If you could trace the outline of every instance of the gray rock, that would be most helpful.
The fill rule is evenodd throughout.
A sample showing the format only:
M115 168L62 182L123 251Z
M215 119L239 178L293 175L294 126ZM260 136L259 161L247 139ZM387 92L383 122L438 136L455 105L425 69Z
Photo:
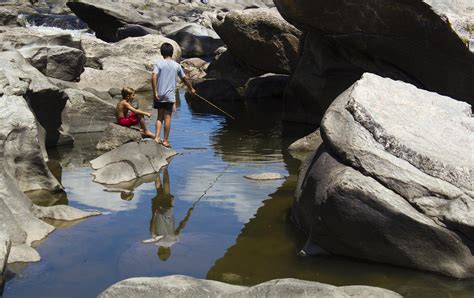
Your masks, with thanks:
M402 297L391 291L378 288L362 286L338 287L315 282L304 281L293 279L280 279L274 280L251 287L237 286L210 280L201 280L186 276L175 275L157 278L133 278L122 281L110 287L100 294L98 297L102 298L115 297L143 297L158 296L201 297L324 297Z
M0 64L2 67L0 70L0 95L11 95L24 97L28 102L36 118L46 131L46 146L57 146L60 137L61 113L66 103L67 97L59 88L54 85L40 72L29 64L18 51L7 51L5 52L0 52Z
M206 28L200 25L191 23L190 24L186 24L179 26L182 27L172 32L167 34L166 36L171 39L175 41L181 46L182 50L182 55L186 57L195 57L212 56L215 50L224 45L224 44L216 33L212 29Z
M39 141L38 128L34 115L30 110L24 98L17 96L8 96L4 95L1 99L3 104L0 107L0 117L2 120L0 124L0 146L1 158L5 171L13 178L21 191L27 191L43 189L53 191L57 191L62 189L62 187L55 177L50 172L44 160L44 154L41 149Z
M314 156L314 152L320 147L323 142L320 132L319 127L316 131L298 140L293 143L288 147L288 151L292 157L303 161L302 168L309 157Z
M437 15L435 11L447 12L446 6L463 12L467 20L469 12L467 1L461 1L454 4L449 1L425 1L437 6L445 6L434 10L423 1L417 1L408 5L400 1L383 0L374 5L369 1L336 1L327 6L325 1L317 0L286 1L282 0L275 0L276 6L285 19L304 31L301 41L301 53L285 97L285 120L319 124L322 116L333 100L356 81L365 72L375 73L381 76L405 81L421 88L474 104L474 95L471 87L474 80L474 55L469 50L465 42L458 37L445 17ZM334 17L334 11L338 11L338 17Z
M276 101L282 101L283 97L284 91L289 80L289 75L284 75L272 74L268 73L258 77L252 78L248 80L245 86L245 98L254 100L265 99L270 99Z
M471 173L474 165L472 153L474 142L472 135L473 120L469 105L440 95L422 90L405 83L382 78L372 74L365 74L362 79L338 97L327 111L321 124L321 131L324 141L311 161L307 163L300 173L293 212L299 223L310 235L312 241L331 253L440 273L459 278L470 278L474 277L473 236L474 204Z
M10 251L11 245L10 239L0 230L0 295L2 294L3 286L4 282L7 263Z
M127 86L131 87L139 91L146 91L151 90L150 78L153 65L158 59L162 59L160 52L161 45L165 42L172 44L174 48L173 60L179 61L181 54L181 50L179 46L175 41L159 35L145 35L147 36L128 38L114 44L109 44L91 36L82 36L82 44L88 61L92 60L101 66L96 68L86 67L77 86L81 89L90 88L100 91L107 92L112 88L121 88Z
M232 53L224 48L219 48L217 55L214 59L210 64L207 70L207 74L206 78L210 78L226 80L230 82L234 86L239 87L243 86L247 83L250 78L257 77L263 74L263 72L252 69L248 66L239 61Z
M278 173L261 173L259 174L255 174L243 176L246 178L252 180L278 180L283 179L286 177Z
M83 72L86 59L84 52L81 50L69 47L61 46L43 47L30 47L21 49L20 51L25 58L36 68L42 72L46 76L68 81L78 81L82 72Z
M190 58L185 60L184 60L180 63L186 75L189 79L193 81L197 79L200 79L205 77L207 73L206 72L209 65L209 63L202 59L198 58Z
M109 123L115 121L115 104L110 101L106 101L98 97L93 94L83 90L69 89L64 90L69 99L62 113L62 128L64 132L71 133L79 133L103 131L107 127Z
M106 1L77 0L67 2L68 7L80 18L86 22L92 30L96 31L96 36L101 39L108 42L115 42L130 35L119 35L123 30L130 27L135 28L138 26L142 27L142 33L152 29L165 34L169 31L165 29L172 22L195 22L204 25L209 25L210 21L205 17L199 17L206 12L211 13L217 9L233 10L238 9L243 9L250 6L262 7L275 6L271 0L242 0L238 1L226 0L221 0L213 1L212 5L201 5L197 3L191 3L179 4L175 1L150 1L144 0Z
M321 145L323 141L321 137L320 129L318 128L317 130L310 134L298 140L293 143L288 147L288 151L292 152L297 151L309 152L313 152Z
M254 9L240 12L233 12L220 16L213 21L213 27L227 46L229 51L242 62L264 73L290 74L296 63L300 31L288 23L275 11L267 9Z
M102 137L96 147L97 150L105 151L109 151L119 147L123 144L131 142L136 142L142 140L142 134L137 130L121 126L114 123L109 123Z
M199 95L212 102L217 102L215 103L224 102L231 102L240 101L243 99L237 90L235 86L230 81L221 79L205 79L200 81L195 82L194 87ZM191 100L196 100L201 101L201 100L186 94L186 97Z
M144 141L128 143L102 155L90 162L93 169L97 170L93 174L95 182L112 185L133 180L154 173L158 173L161 168L168 163L167 159L177 154L173 149L164 147L153 140L144 140Z

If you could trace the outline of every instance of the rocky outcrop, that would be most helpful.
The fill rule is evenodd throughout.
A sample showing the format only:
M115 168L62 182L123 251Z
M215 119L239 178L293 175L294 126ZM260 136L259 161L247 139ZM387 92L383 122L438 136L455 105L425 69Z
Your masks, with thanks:
M209 65L209 63L202 59L198 58L190 58L185 60L184 60L180 63L186 75L190 80L194 80L198 79L203 78L205 77L207 73L206 72Z
M470 105L440 95L419 89L406 83L382 78L372 74L365 74L361 79L337 98L327 111L321 124L321 132L324 142L318 149L307 170L300 174L293 215L308 234L311 240L327 251L337 254L435 272L459 278L474 278L474 258L472 254L474 247L474 191L472 183L474 164L472 153L474 146L473 132L474 126Z
M167 159L177 154L173 149L167 148L158 143L153 140L144 140L146 141L127 143L111 151L104 154L90 162L93 169L97 170L93 174L95 182L111 185L129 181L151 174L158 173L161 168L168 163Z
M365 71L410 83L418 87L470 103L474 101L472 86L474 81L474 54L469 51L464 43L454 32L446 19L436 14L430 6L420 0L412 1L379 1L375 4L369 1L333 1L329 4L324 1L304 0L275 0L276 5L283 17L291 23L304 31L301 41L300 57L285 96L285 116L286 120L318 124L325 111L334 99L356 81ZM446 1L428 1L435 6Z
M95 212L84 212L67 206L45 207L35 206L24 193L24 191L38 190L61 191L62 187L46 166L42 149L44 140L39 136L37 123L24 98L15 94L22 94L21 87L28 88L28 84L25 80L25 85L15 85L14 77L4 76L3 84L10 78L12 85L3 85L0 110L0 160L0 234L6 235L11 242L12 247L8 259L8 263L38 261L41 257L30 245L35 241L41 240L54 230L54 227L40 220L39 218L49 218L65 220L74 220L99 214ZM19 53L8 53L12 59L21 62Z
M115 104L116 100L106 101L98 97L93 94L83 90L72 89L68 88L63 91L68 96L68 100L62 113L62 128L65 133L83 133L104 131L108 124L115 121Z
M223 43L217 34L212 29L206 28L198 24L184 24L174 25L175 29L165 36L177 42L180 46L182 50L182 55L185 57L201 57L212 56L217 48L223 46Z
M10 95L23 96L26 100L34 113L37 120L46 131L46 146L56 146L61 140L61 135L60 131L61 123L61 113L66 103L67 97L59 88L49 82L49 80L35 68L28 63L19 52L14 51L0 52L0 64L2 67L0 70L0 95Z
M281 75L268 73L261 76L249 79L245 85L245 97L251 100L268 99L272 99L277 100L281 102L286 86L289 80L289 75Z
M150 78L154 63L161 58L160 49L161 45L165 42L172 44L174 48L174 52L173 59L179 61L181 54L180 46L174 41L159 35L147 35L147 36L128 38L114 44L110 44L90 36L82 36L82 43L87 59L85 70L80 79L78 86L80 89L91 88L101 91L108 92L110 88L121 88L125 86L129 86L137 90L144 91L151 90Z
M300 31L288 23L275 11L267 9L254 9L256 10L237 11L218 16L213 23L213 27L226 45L230 53L247 65L261 72L261 74L268 73L290 74L296 63Z
M394 292L379 288L364 286L353 286L337 287L325 284L294 279L278 279L270 281L251 287L237 286L210 280L201 280L186 276L175 275L157 278L133 278L122 281L110 287L100 294L98 297L102 298L115 297L139 297L162 296L199 297L290 297L402 297Z
M214 1L209 5L204 5L198 2L178 4L177 1L152 1L142 0L110 1L74 0L67 3L68 7L80 18L88 24L90 28L96 32L96 36L104 41L115 42L123 38L130 37L127 34L120 36L120 32L130 26L135 27L139 26L143 31L152 30L158 33L166 34L167 28L172 22L189 23L200 23L204 24L209 23L206 18L201 18L197 16L205 16L207 12L211 12L221 9L229 11L230 10L243 9L247 7L264 7L273 6L272 0L258 0L254 1L246 0L241 1L223 0Z
M139 130L134 129L121 126L117 124L113 123L109 123L109 124L105 130L102 137L96 147L97 150L105 151L109 151L119 147L126 143L133 142L137 142L142 139L142 135Z
M321 135L319 127L317 130L310 134L294 142L288 147L288 151L291 156L304 162L306 162L310 155L316 151L321 145L323 141ZM304 167L304 164L300 167Z
M26 58L29 63L36 68L46 76L68 81L77 81L82 73L86 59L81 44L80 40L73 39L70 34L58 33L46 33L26 28L8 28L4 27L0 29L1 50L17 50L21 52L22 56Z

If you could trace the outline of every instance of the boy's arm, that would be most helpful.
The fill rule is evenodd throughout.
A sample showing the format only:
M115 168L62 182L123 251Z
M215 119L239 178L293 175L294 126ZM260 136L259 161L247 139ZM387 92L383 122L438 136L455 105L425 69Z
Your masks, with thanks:
M157 77L158 77L156 73L154 72L153 72L151 77L151 81L153 93L154 99L159 101L160 100L157 94Z
M196 90L193 88L192 84L191 84L186 76L183 76L181 79L182 81L186 86L191 94L196 94Z
M148 117L151 117L152 114L148 112L143 111L135 108L130 104L128 102L126 103L125 104L126 108L135 113L138 114L144 115Z

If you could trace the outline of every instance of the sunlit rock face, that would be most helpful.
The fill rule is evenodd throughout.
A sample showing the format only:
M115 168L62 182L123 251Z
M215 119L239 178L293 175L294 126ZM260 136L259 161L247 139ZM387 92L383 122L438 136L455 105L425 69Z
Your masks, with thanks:
M219 16L213 21L213 27L227 46L229 51L236 57L245 64L264 73L270 73L290 74L295 65L300 31L285 21L276 11L267 9L255 9L257 10L237 11Z
M102 298L113 297L127 297L134 296L143 297L168 295L170 292L174 295L186 297L196 296L227 297L232 297L236 298L241 297L315 297L319 296L328 297L381 296L389 298L402 297L394 292L380 288L365 286L355 286L337 287L321 283L306 281L295 279L279 279L273 280L250 287L238 286L211 280L202 280L191 277L178 275L157 278L133 278L122 281L110 287L100 294L98 297Z
M106 153L91 161L92 168L96 170L93 174L95 178L94 181L99 183L112 185L133 180L151 174L158 173L161 168L168 163L167 159L177 154L177 152L170 148L167 148L153 140L146 140L144 141L127 143L113 150Z
M402 80L418 87L470 103L474 101L473 89L474 75L472 71L474 64L474 55L468 49L465 43L452 29L445 17L441 17L427 4L420 0L414 1L389 0L368 1L338 0L334 1L304 0L275 0L275 4L284 18L304 32L301 42L300 57L285 97L285 111L287 120L319 124L322 116L335 97L357 80L365 72L372 72L384 77ZM430 1L434 6L444 1Z
M473 130L474 126L470 105L435 93L421 90L409 84L365 73L362 78L338 97L327 110L321 124L322 144L300 175L293 214L312 241L331 253L440 273L458 278L474 278L474 191L472 183L474 168L473 150L474 146Z

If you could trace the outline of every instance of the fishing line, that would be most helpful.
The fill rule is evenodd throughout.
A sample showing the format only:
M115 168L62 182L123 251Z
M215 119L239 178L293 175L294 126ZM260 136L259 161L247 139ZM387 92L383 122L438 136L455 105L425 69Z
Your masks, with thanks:
M220 108L218 107L214 104L203 97L196 93L194 93L195 96L200 99L204 101L210 105L217 109L232 119L235 120L235 117L226 112Z
M225 172L227 169L231 167L231 165L229 162L224 169L215 179L203 193L197 200L197 201L193 203L192 208L193 208L199 203L202 198L206 196L208 191L215 186L215 185Z

